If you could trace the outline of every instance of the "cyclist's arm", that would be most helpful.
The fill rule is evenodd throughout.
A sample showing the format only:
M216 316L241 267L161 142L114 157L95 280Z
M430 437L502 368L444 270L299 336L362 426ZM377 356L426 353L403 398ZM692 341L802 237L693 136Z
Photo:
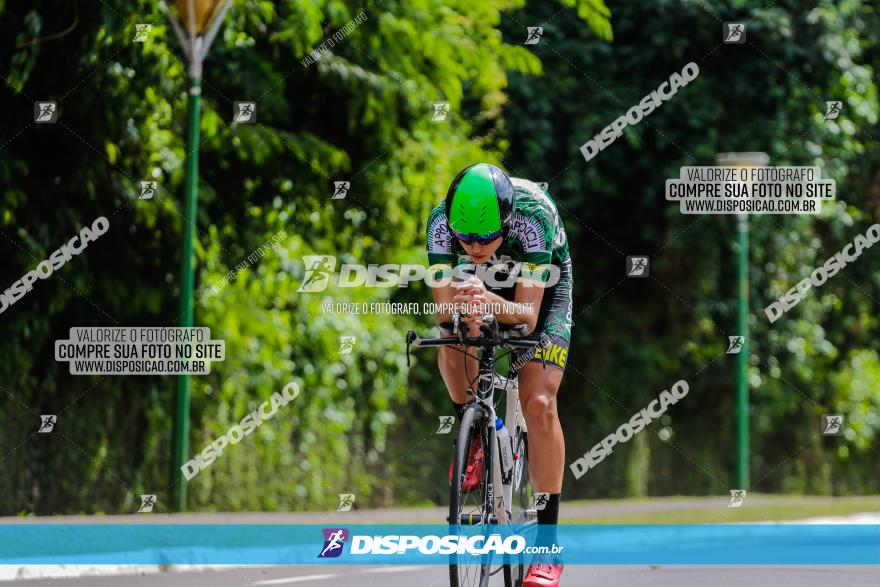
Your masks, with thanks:
M447 323L452 322L452 313L451 309L454 302L453 298L457 292L451 285L432 287L434 301L438 308L448 309L448 311L443 311L435 313L435 321L438 326L442 323Z
M501 304L502 311L497 317L500 322L507 324L527 324L529 333L533 332L537 324L539 310L543 296L544 287L534 284L529 288L521 281L516 287L513 302L505 301L495 294L489 292L490 298L499 298L491 301Z
M465 283L453 288L455 292L454 302L479 305L484 303L490 305L491 311L500 322L507 324L527 324L529 333L535 329L537 322L538 314L544 290L542 281L521 279L516 287L513 301L507 300L495 293L488 290L482 282L475 277L471 277ZM479 316L467 316L464 320L469 323L474 322L480 322Z

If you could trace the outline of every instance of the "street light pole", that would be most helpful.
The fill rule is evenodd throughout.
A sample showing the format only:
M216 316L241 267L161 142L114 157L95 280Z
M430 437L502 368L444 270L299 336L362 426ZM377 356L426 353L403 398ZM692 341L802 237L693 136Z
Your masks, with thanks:
M747 489L749 481L749 402L747 373L749 350L748 313L749 291L748 267L749 249L749 223L747 214L738 214L737 219L737 329L735 335L742 337L741 348L737 356L737 430L736 475L737 489ZM725 166L746 167L758 167L767 165L769 158L764 152L745 152L743 153L722 153L717 155L717 164Z
M748 268L749 246L749 228L748 215L740 214L737 218L738 252L737 291L738 309L737 330L736 335L743 336L742 347L737 357L737 488L747 489L749 480L749 407L747 375L749 346L748 325L748 311L749 289Z
M187 328L193 327L194 245L197 215L198 177L198 163L202 65L208 51L231 4L231 0L179 0L177 4L179 16L183 19L185 13L186 34L174 16L170 16L171 25L183 48L189 63L189 76L191 80L188 107L186 174L181 282L180 327ZM172 441L172 506L175 511L183 511L186 506L187 486L182 470L188 450L190 398L190 380L188 372L178 377L174 401L174 417ZM201 33L207 24L207 31L203 37Z

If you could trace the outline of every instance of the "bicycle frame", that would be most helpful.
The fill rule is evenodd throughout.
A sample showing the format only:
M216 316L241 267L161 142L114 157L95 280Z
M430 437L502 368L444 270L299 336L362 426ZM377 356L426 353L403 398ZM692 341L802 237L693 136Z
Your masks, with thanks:
M485 523L522 523L526 520L511 520L511 514L514 486L515 471L511 471L509 478L505 480L501 470L500 446L497 440L495 426L494 392L496 388L503 389L508 393L507 398L504 422L510 432L512 438L516 438L519 431L528 432L519 401L518 379L506 379L495 372L495 349L504 345L523 348L532 348L537 345L537 341L521 340L514 338L500 339L497 324L492 316L487 316L495 328L488 328L483 331L487 336L481 339L472 339L461 334L456 338L421 339L411 330L407 336L407 359L409 365L409 345L413 343L420 347L470 345L479 348L477 385L473 392L475 401L469 409L478 409L482 412L480 419L486 434L487 483L486 500L489 511L485 512ZM500 492L495 492L497 480L501 480ZM458 332L458 320L455 320L455 331Z
M510 473L505 479L501 469L502 459L495 426L496 418L494 395L496 388L507 392L505 423L513 439L520 440L527 429L519 399L518 378L509 379L495 373L495 352L498 347L534 349L539 341L516 338L528 333L525 324L504 327L511 335L503 338L498 322L493 315L483 316L483 323L480 327L481 337L470 338L460 328L460 315L454 315L452 334L457 336L421 340L412 329L406 335L407 366L409 366L410 345L414 343L419 347L447 346L479 348L477 383L468 391L475 398L466 409L467 418L475 427L477 433L485 437L485 453L486 490L478 519L474 520L474 514L462 513L460 500L452 499L460 505L446 518L451 527L471 524L500 525L527 525L536 524L534 513L527 505L521 504L522 509L513 519L513 501L516 481L523 482L523 467L528 463L517 458ZM504 556L505 584L523 581L524 561L515 562ZM481 555L480 585L487 585L490 577L497 571L491 571L491 555ZM459 585L460 561L451 554L450 561L450 576L452 584ZM470 437L467 431L459 427L457 459L462 458L459 441ZM496 494L496 484L499 479L501 484ZM510 448L518 450L518 444ZM477 417L471 420L470 413Z
M504 422L509 431L511 438L516 439L519 432L527 432L526 422L523 416L519 399L518 378L508 379L493 372L492 391L489 404L494 406L494 389L503 389L507 393ZM498 515L498 523L521 523L526 520L512 520L512 513L514 485L517 462L513 463L513 469L508 478L504 479L501 468L500 446L495 435L495 441L492 446L493 461L492 474L493 479L501 479L501 494L495 497L494 508ZM494 434L495 413L493 409L490 420Z

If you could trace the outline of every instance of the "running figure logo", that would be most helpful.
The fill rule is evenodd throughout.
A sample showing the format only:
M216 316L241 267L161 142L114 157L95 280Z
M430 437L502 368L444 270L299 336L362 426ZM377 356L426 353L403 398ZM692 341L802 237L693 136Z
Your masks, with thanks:
M256 123L256 102L234 102L234 114L233 118L234 122L243 123Z
M450 108L450 104L447 102L436 102L432 103L432 107L433 111L431 121L434 122L447 122Z
M547 182L537 182L537 184L543 191L548 192L549 190L549 183Z
M340 341L339 354L350 354L356 341L356 336L340 336Z
M523 45L537 45L543 33L543 27L527 27L527 38Z
M152 199L155 193L157 185L157 182L153 181L140 181L141 190L139 195L139 199Z
M724 33L723 42L727 44L745 44L746 36L745 24L732 22L724 22L723 27Z
M51 433L57 421L57 415L41 415L41 425L39 429L38 428L38 433Z
M339 494L340 502L337 508L336 512L346 512L351 510L355 499L355 494Z
M331 199L344 199L346 196L350 188L350 182L346 181L334 181L334 192Z
M837 119L842 107L842 101L826 101L826 112L823 119Z
M153 510L153 508L156 504L156 494L141 494L142 503L137 513L151 513Z
M729 346L726 352L728 354L739 354L742 348L744 341L744 336L729 336Z
M822 434L828 436L838 436L842 434L843 422L843 415L831 414L829 415L823 415L823 419Z
M648 257L644 256L627 256L626 260L627 266L627 277L640 278L645 278L649 276L649 268Z
M151 24L136 24L135 27L136 30L133 42L139 42L143 43L147 40L149 33L151 29Z
M546 507L549 501L549 493L534 493L534 509L537 511L543 511Z
M730 490L731 499L728 505L729 508L738 508L742 506L747 492L746 490L738 489Z
M324 255L312 255L303 257L303 263L305 267L305 273L302 283L296 292L319 292L325 290L329 282L330 276L335 269L336 259L334 256Z
M451 416L440 416L439 418L440 424L435 434L449 434L455 421L455 417Z
M57 122L57 102L36 102L34 106L34 119L36 123L53 123Z
M349 530L342 528L331 528L327 529L323 529L324 540L322 549L317 558L335 558L340 556L343 552L344 544L347 540L349 536Z

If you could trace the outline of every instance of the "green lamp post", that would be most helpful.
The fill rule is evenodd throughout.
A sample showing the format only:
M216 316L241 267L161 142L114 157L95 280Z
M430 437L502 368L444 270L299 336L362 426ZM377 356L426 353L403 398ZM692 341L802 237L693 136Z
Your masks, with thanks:
M737 245L738 259L737 300L738 311L736 336L743 336L741 349L737 356L737 459L736 480L738 489L747 489L749 481L749 407L747 374L749 341L748 332L748 306L749 292L748 269L749 243L749 227L747 214L737 214ZM767 153L757 152L744 152L740 153L722 153L717 155L717 164L721 166L750 167L766 166L769 160Z
M189 76L191 80L188 111L185 202L184 213L180 318L179 327L193 327L194 260L193 256L196 221L198 177L198 160L202 64L231 4L231 0L176 0L176 14L169 13L171 25L182 46L189 64ZM183 511L186 505L186 483L182 470L188 449L190 394L189 373L179 375L174 401L174 422L172 444L172 506L175 511Z

